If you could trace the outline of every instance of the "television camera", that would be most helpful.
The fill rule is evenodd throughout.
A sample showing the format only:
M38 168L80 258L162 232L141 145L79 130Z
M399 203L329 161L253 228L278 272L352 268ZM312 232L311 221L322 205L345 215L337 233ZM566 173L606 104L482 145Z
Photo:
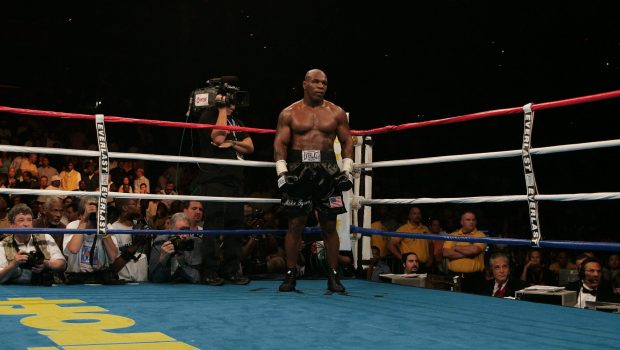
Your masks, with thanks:
M232 84L239 80L238 78L233 76L224 76L219 78L213 78L206 81L206 86L192 91L188 110L188 116L206 109L217 108L225 105L227 106L233 104L237 107L249 107L249 93ZM216 97L219 94L225 98L221 101L216 101Z

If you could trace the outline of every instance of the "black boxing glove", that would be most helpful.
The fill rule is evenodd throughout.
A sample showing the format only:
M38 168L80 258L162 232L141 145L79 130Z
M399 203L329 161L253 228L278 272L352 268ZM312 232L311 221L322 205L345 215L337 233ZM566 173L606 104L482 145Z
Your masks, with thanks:
M350 178L350 174L346 172L340 172L340 173L334 176L334 184L336 189L342 192L348 191L352 189L353 185L353 184Z
M348 191L352 189L353 185L351 178L351 173L353 170L353 160L350 158L344 158L342 165L342 171L338 174L334 176L334 184L336 188L341 191Z
M276 169L278 176L278 187L282 192L286 192L296 185L299 180L298 176L290 174L287 168L287 164L285 160L278 160L276 163Z

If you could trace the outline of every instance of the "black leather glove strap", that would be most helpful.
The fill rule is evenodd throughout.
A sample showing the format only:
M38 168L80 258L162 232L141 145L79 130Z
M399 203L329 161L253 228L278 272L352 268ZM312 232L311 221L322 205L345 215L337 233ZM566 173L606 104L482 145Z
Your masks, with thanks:
M348 191L352 189L353 185L353 184L348 173L344 172L340 173L334 177L334 183L336 188L341 191Z
M288 172L283 172L278 179L278 187L283 191L284 191L293 187L299 180L298 176L289 174Z

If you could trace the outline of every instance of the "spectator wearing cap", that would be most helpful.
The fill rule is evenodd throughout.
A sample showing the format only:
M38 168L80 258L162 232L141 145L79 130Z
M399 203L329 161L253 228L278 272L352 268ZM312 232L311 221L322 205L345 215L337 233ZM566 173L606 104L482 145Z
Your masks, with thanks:
M46 188L44 189L49 190L60 190L61 180L60 176L58 175L53 175L50 179L49 183L51 184Z
M53 175L48 182L49 184L48 186L43 189L47 190L60 190L60 186L61 180L59 175ZM60 195L56 196L46 195L39 195L37 199L37 201L41 203L45 203L46 202L48 198L58 198L63 199L66 197ZM41 182L39 186L42 186Z

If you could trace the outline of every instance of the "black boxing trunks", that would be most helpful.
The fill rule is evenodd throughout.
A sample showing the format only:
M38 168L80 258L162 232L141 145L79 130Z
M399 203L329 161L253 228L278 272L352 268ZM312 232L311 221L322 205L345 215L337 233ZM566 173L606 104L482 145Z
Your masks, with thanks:
M340 174L340 169L336 161L336 154L332 151L306 150L288 150L287 167L290 174L298 177L300 180L282 195L281 204L290 216L309 214L313 209L317 209L321 214L336 215L346 213L342 192L336 189L333 179L335 175Z

